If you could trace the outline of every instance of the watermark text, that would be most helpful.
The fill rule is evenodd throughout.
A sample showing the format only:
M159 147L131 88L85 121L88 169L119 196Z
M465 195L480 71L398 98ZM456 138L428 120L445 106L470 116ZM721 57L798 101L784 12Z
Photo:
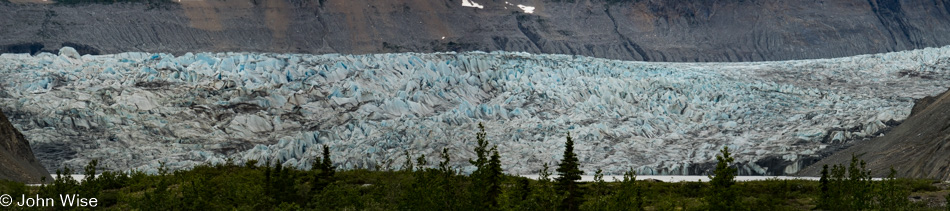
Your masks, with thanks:
M0 207L8 207L12 206L21 207L94 207L98 206L98 198L84 198L77 194L59 194L58 197L42 197L38 194L30 196L23 194L17 199L8 194L0 195Z

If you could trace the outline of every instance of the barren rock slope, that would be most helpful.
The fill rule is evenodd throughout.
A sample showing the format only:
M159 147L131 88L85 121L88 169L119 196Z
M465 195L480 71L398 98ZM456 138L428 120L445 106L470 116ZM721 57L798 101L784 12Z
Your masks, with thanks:
M48 172L34 156L29 144L22 134L10 123L4 114L0 111L0 180L8 180L31 183L39 183L42 177L46 177L48 180L52 178Z
M853 154L868 162L868 167L876 177L886 177L891 167L895 169L898 177L929 178L944 180L950 179L950 140L950 92L945 92L938 96L925 98L917 102L910 117L902 124L896 127L884 136L857 144L847 149L832 155L803 170L800 174L810 176L819 176L823 165L848 164Z
M950 44L950 0L920 1L897 0L755 1L588 1L538 1L516 0L502 1L471 0L481 8L464 6L461 0L441 1L417 0L391 1L350 0L305 1L299 0L189 0L155 4L90 4L66 6L52 4L0 3L0 52L23 52L54 51L64 45L75 47L82 53L101 54L141 51L180 54L187 52L263 52L320 54L327 53L357 54L395 52L491 51L497 50L580 55L612 59L656 61L751 61L826 58L944 46Z

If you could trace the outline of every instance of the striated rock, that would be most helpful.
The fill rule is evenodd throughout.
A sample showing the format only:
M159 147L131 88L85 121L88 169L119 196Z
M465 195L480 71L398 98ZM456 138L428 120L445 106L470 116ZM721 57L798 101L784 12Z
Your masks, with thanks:
M178 55L188 52L265 52L322 54L329 53L357 54L398 52L493 51L499 50L538 53L582 55L613 59L654 61L702 62L752 61L826 58L944 46L950 44L950 0L921 1L900 0L748 1L735 0L715 1L602 1L598 0L552 1L511 0L505 1L472 0L468 6L462 1L408 0L404 1L346 0L309 1L293 0L218 0L214 1L171 1L159 3L56 5L0 3L0 52L35 53L43 51L54 52L62 46L70 46L80 54L105 54L138 51L172 53Z
M35 157L29 143L19 131L9 122L7 117L0 111L0 180L9 180L27 183L40 183L44 177L47 181L51 181L52 178L49 173Z
M944 180L950 180L950 126L950 90L937 96L921 98L914 106L914 112L903 123L889 131L884 136L857 143L853 146L829 156L802 170L798 175L809 176L819 176L823 165L848 165L853 154L867 162L867 166L872 172L874 177L887 177L890 168L895 168L898 177L925 178Z

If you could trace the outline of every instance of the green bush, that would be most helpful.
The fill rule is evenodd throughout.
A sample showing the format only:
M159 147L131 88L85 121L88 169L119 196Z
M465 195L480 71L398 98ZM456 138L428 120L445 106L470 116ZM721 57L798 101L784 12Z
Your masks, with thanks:
M833 165L829 172L827 164L823 167L822 176L820 180L820 190L818 202L816 208L827 210L865 210L869 209L890 210L902 210L913 209L913 205L906 199L911 191L937 191L937 187L923 187L932 185L927 180L905 180L895 178L896 172L892 168L888 177L879 182L872 181L871 171L867 169L866 162L853 155L850 163L847 168L843 165Z
M15 198L22 196L20 195L25 195L30 194L27 187L24 183L17 182L5 180L0 180L0 194L8 194L14 197Z
M555 210L557 207L565 197L557 192L554 188L550 175L549 167L547 163L544 163L539 173L540 177L537 181L529 198L527 206L529 210Z

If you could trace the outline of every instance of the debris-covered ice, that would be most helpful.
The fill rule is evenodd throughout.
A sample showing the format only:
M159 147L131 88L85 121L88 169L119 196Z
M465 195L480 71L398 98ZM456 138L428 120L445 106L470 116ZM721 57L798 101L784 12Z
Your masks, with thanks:
M644 63L561 55L535 55L523 53L466 53L342 55L263 54L251 53L190 53L180 56L139 52L84 57L63 48L61 55L45 54L0 54L0 106L32 143L38 158L51 168L84 166L91 159L100 159L100 166L113 170L138 169L152 171L162 162L172 169L187 168L200 163L222 163L231 158L236 164L251 159L308 169L320 146L330 145L335 163L343 168L400 168L407 150L414 156L424 155L434 164L442 148L450 148L454 164L463 169L473 152L476 123L484 122L492 145L497 143L505 170L513 174L534 174L544 162L559 161L568 131L576 138L576 149L585 172L600 168L612 175L633 167L645 174L686 174L704 171L723 145L733 150L744 174L778 174L795 172L822 150L842 142L874 136L908 115L913 99L938 93L950 86L950 47L941 48L833 59L750 63Z

